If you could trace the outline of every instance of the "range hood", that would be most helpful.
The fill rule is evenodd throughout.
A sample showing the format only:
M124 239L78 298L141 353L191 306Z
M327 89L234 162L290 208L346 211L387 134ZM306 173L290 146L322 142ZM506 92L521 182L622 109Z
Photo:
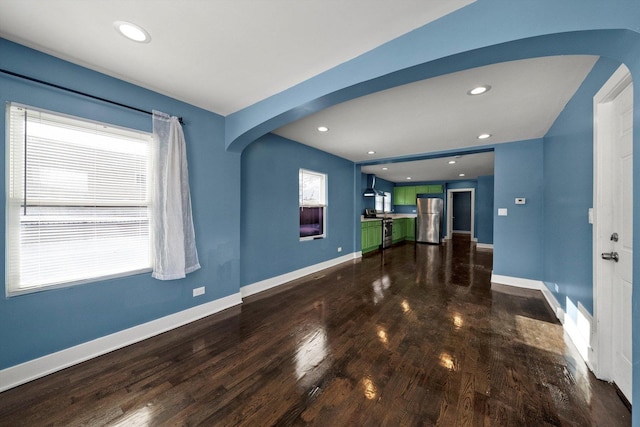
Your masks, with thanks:
M367 177L367 187L364 192L363 195L365 197L375 197L376 195L380 195L384 193L375 189L375 182L376 178L374 174L368 174Z

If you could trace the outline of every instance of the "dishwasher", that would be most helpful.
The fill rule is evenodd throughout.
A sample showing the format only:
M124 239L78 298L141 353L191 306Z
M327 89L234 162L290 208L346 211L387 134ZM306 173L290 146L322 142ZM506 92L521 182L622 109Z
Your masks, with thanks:
M382 221L382 250L392 246L393 240L393 218L384 218Z

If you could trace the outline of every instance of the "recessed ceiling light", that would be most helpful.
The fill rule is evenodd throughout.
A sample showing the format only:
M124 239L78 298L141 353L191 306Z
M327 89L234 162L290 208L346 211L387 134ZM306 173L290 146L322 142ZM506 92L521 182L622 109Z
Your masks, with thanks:
M459 175L460 177L464 177L466 175L464 173L460 173Z
M478 86L468 91L467 94L472 96L477 95L479 95L485 93L491 89L491 85L481 85L483 86Z
M492 136L490 135L492 134L485 133L478 135L477 139L486 139Z
M413 179L410 177L405 178L408 180L409 180Z
M326 132L330 129L328 127L324 126L321 126L317 127L317 129L319 132Z
M113 25L117 30L122 35L130 40L142 43L149 43L151 40L149 33L141 27L135 24L129 22L123 21L115 21Z
M450 164L454 164L457 162L455 160L451 160L447 163Z
M369 153L371 155L377 153L374 151L368 151L368 155Z
M383 167L382 170L388 170L388 168L387 167Z

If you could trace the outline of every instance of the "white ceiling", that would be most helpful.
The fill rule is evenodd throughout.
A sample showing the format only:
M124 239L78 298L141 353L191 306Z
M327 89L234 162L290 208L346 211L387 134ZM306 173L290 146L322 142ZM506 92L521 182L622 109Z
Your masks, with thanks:
M0 0L0 36L36 49L223 115L227 115L284 90L468 4L474 0L244 0L8 0ZM133 22L147 30L153 39L149 44L130 42L115 31L113 25L116 20Z
M276 130L275 133L356 162L370 163L374 160L417 155L450 150L467 150L474 147L543 137L598 59L593 56L554 56L494 64L416 82L376 93L333 106ZM395 163L386 171L377 166L362 167L364 171L394 182L404 181L408 175L419 181L438 179L440 159L402 165ZM493 173L493 156L485 154L466 158L467 169L462 171L467 179ZM490 85L492 89L482 95L470 96L466 92L479 85ZM476 138L483 132L493 135L488 139L480 140ZM322 133L316 130L321 125L329 127L330 131Z
M475 0L268 0L193 0L189 1L169 0L0 0L0 36L36 49L226 116L273 95L470 3ZM574 56L535 59L491 65L401 86L337 105L277 130L278 134L356 162L366 163L371 161L448 150L467 149L474 146L542 137L562 110L595 62L595 57ZM389 171L382 171L381 166L363 166L364 171L398 183L411 175L414 181L448 179L455 170L441 159L389 165ZM466 179L493 173L493 154L466 155L455 167L465 166ZM144 27L153 39L147 44L132 43L117 33L112 25L115 20L129 21ZM485 95L470 98L465 92L477 84L489 84L494 88ZM480 141L475 138L481 132L492 133L490 140ZM315 128L321 124L330 127L330 132L319 134Z
M450 156L434 159L413 161L367 166L362 166L362 172L375 175L386 180L397 183L402 182L449 181L475 179L479 176L494 175L494 152L487 152L454 156ZM448 161L455 161L456 163L450 165ZM459 175L464 172L464 176Z

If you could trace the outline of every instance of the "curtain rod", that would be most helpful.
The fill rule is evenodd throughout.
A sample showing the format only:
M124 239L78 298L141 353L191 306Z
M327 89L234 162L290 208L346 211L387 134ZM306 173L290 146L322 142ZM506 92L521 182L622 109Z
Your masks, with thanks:
M104 98L93 95L73 89L45 81L35 78L27 76L3 69L0 69L0 72L9 75L33 82L69 92L86 97L111 104L122 107L132 110L150 115L153 115L153 113L149 111L128 105ZM179 117L178 119L181 124L184 124L183 118Z

